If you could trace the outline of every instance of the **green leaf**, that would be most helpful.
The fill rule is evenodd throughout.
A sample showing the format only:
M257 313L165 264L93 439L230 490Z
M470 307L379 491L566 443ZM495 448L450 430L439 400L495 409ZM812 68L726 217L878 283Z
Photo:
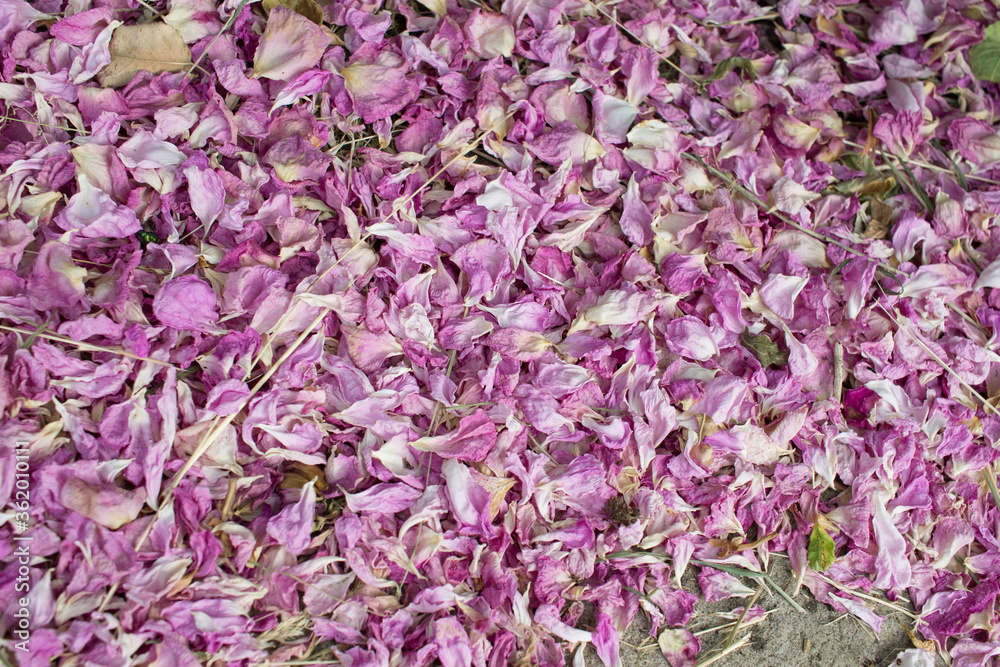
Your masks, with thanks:
M789 356L789 351L780 349L777 344L764 334L753 335L746 331L742 335L741 342L743 346L754 353L763 367L766 368L772 365L781 366L787 365Z
M798 603L783 589L765 572L758 572L735 566L709 562L695 559L688 561L693 564L711 568L737 576L744 576L761 579L776 592L782 597L795 609L800 613L807 613L805 609Z
M858 153L843 153L840 158L841 162L850 168L856 171L862 171L869 175L876 173L874 161L869 155Z
M904 180L896 169L892 162L886 157L885 153L880 151L882 155L883 162L889 166L894 178L896 182L905 185L910 191L922 204L928 213L933 213L935 208L929 197L923 187L914 176L909 168L903 160L897 156L895 156L909 177L909 181Z
M38 336L46 329L50 321L51 320L46 320L46 322L42 324L31 333L27 339L20 347L24 349L30 348L33 343Z
M792 596L782 588L767 575L765 574L762 579L776 592L782 597L798 612L804 614L808 612L800 604L796 602Z
M706 82L705 84L720 80L725 77L728 73L735 69L739 69L749 78L750 82L754 82L756 74L753 63L749 59L742 57L732 57L719 62L710 78Z
M986 28L984 40L971 48L969 53L970 57L970 64L974 75L981 81L1000 82L1000 22L995 22Z
M735 566L692 559L688 562L701 566L708 567L737 576L747 576L753 578L763 578L767 576L766 573L749 570Z
M808 562L811 569L820 572L827 570L832 565L836 558L835 553L835 545L833 540L823 527L817 522L814 526L810 536L808 548Z

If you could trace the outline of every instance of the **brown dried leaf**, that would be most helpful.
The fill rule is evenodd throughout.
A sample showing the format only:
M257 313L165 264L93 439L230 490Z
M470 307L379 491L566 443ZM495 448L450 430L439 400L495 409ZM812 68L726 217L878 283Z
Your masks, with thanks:
M318 466L295 462L290 465L279 486L283 489L301 489L310 481L315 480L315 491L319 496L329 488L325 478L324 470Z
M517 478L500 478L490 475L483 474L473 471L472 476L477 484L489 493L490 497L489 506L489 515L491 520L495 519L498 514L507 493L517 482Z
M868 197L877 198L883 197L891 191L896 185L896 179L890 175L884 178L865 178L857 192L860 198Z
M682 56L695 61L698 57L698 51L692 46L683 42L679 42L674 42L674 45L678 52L680 52Z
M175 72L183 70L191 65L191 53L182 36L172 27L164 23L152 23L140 25L123 25L115 29L109 47L112 62L99 72L97 78L100 86L114 88L125 86L142 70L156 74L163 72Z
M840 39L844 39L843 38L840 28L840 24L827 18L823 15L819 14L816 19L816 27L822 32Z
M280 6L291 10L305 17L318 25L322 25L323 19L323 10L315 0L263 0L262 5L265 11L269 12L276 7Z
M897 620L903 628L914 647L933 653L937 650L934 641L925 639L918 638L914 632L901 621Z
M854 179L833 186L834 190L843 195L857 194L861 199L870 198L882 198L890 192L896 185L896 180L892 175L884 177L874 173L873 175Z
M739 545L739 550L752 550L778 536L779 531L775 531L771 533L750 542L743 543Z
M878 199L872 199L870 203L871 207L871 219L867 224L863 237L881 239L886 238L893 224L893 211L892 207Z

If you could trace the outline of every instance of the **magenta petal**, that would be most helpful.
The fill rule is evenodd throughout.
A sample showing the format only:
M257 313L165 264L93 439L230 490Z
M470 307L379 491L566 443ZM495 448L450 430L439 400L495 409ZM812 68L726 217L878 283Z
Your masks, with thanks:
M267 526L267 534L294 555L299 555L309 547L312 541L312 532L316 503L316 495L314 491L315 480L311 480L302 487L299 501L284 508L280 513L269 520Z
M444 458L454 458L464 461L482 461L495 445L497 440L497 429L489 415L483 409L478 409L475 413L460 420L458 429L446 435L421 438L409 444L416 449L433 452Z
M214 331L218 319L216 295L209 284L195 276L185 276L168 281L161 287L153 301L153 312L162 324L182 329L207 332Z
M254 74L258 77L287 81L315 67L330 43L330 39L319 26L300 14L279 5L270 11L264 33L261 37L254 59Z
M653 232L652 227L653 217L645 203L640 199L638 185L633 176L630 181L624 197L624 209L619 223L629 239L637 246L645 246L653 241Z

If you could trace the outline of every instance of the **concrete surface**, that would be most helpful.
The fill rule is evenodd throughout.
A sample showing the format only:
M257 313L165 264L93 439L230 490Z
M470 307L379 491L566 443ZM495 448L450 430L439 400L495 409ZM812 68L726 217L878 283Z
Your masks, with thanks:
M795 600L808 612L801 614L776 594L763 593L756 603L771 612L763 621L739 631L737 639L750 632L752 643L709 663L715 667L890 667L898 652L913 647L899 620L912 627L912 621L901 613L885 607L875 608L886 619L878 636L865 624L851 615L844 616L814 599L807 589L803 588ZM626 632L621 645L621 655L624 667L671 667L658 648L655 638L650 636L648 620L640 610L633 626ZM748 598L733 598L713 603L700 600L688 629L695 633L729 623L715 615L742 606ZM702 649L697 658L700 665L717 654L716 649L724 645L731 629L701 634ZM780 585L789 587L790 572L785 558L772 557L772 578ZM588 649L587 667L600 667L602 663L592 649ZM685 577L685 587L701 596L694 577L690 574ZM747 585L756 589L756 581L744 580ZM938 658L938 665L945 664Z

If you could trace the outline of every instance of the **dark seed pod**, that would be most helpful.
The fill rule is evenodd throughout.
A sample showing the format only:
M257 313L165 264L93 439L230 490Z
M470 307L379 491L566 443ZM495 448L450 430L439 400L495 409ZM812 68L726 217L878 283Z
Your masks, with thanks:
M617 496L608 500L605 508L605 512L611 522L620 525L629 525L640 519L640 512L638 508L632 507L623 497Z

